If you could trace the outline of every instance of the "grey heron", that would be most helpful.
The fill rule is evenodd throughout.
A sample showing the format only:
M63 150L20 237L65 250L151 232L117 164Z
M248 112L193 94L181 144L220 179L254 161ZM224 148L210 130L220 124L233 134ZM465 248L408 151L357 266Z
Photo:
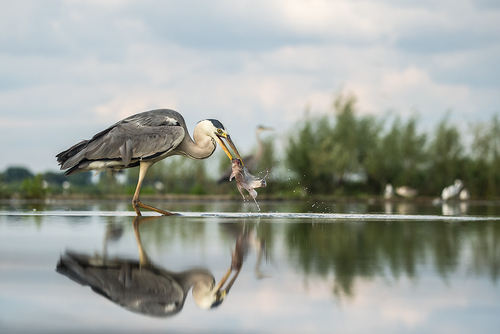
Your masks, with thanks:
M242 157L245 162L245 167L250 170L253 170L258 167L258 164L262 157L264 150L264 144L260 136L261 133L267 131L273 131L274 129L270 127L260 125L255 128L255 133L257 144L257 151L253 154ZM216 182L220 184L229 181L229 178L232 172L231 166L230 165Z
M138 166L140 168L138 181L132 202L136 215L141 216L139 208L155 211L164 215L170 215L174 213L149 206L140 202L139 195L142 183L149 168L155 163L169 156L180 155L193 159L204 159L210 157L216 149L217 143L221 146L231 161L232 155L223 140L226 140L229 145L240 160L241 158L224 125L216 119L206 119L198 122L193 132L193 139L189 136L187 127L181 114L173 110L167 109L158 109L140 113L126 118L118 122L93 136L90 140L84 140L55 156L62 170L67 170L65 174L69 175L93 170L99 172L109 169L114 170L119 170Z
M195 268L178 273L169 271L152 263L147 256L143 248L139 232L139 224L160 217L143 217L135 216L133 224L139 250L139 261L135 260L118 258L110 259L67 251L61 256L56 268L57 272L84 286L90 286L93 291L103 296L118 305L132 312L155 317L166 317L176 314L182 310L188 293L191 288L194 301L202 309L208 309L218 307L224 300L239 273L239 269L236 274L223 290L223 286L232 272L231 267L217 285L212 273L203 268Z

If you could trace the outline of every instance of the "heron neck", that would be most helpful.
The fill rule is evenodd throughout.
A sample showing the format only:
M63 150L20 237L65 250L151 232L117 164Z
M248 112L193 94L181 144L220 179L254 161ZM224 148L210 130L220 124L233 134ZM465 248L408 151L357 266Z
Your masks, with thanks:
M263 153L263 143L260 137L260 132L257 132L256 134L257 146L257 150L255 154L255 157L259 160Z
M207 135L198 133L195 128L194 136L194 140L188 135L186 135L182 143L178 146L176 150L181 154L186 156L192 159L204 159L210 157L216 149L216 143L212 138Z
M202 268L195 268L182 273L183 279L181 279L183 289L186 291L198 284L198 286L204 286L208 289L214 282L214 278L211 273L207 270Z

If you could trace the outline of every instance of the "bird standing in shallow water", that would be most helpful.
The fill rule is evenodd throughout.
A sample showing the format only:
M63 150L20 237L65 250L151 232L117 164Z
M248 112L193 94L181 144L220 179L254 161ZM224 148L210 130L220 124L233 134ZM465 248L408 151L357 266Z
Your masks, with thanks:
M140 202L139 197L141 186L148 169L155 163L167 157L174 155L182 155L196 160L211 157L218 143L232 161L232 155L223 140L225 139L241 162L241 158L224 125L220 121L213 119L206 119L198 122L193 132L193 139L189 136L187 127L181 114L173 110L165 109L158 109L140 113L126 118L93 136L91 140L84 140L55 156L62 170L67 170L65 174L69 175L93 170L99 172L110 169L117 170L139 166L140 170L137 186L132 202L136 214L140 216L140 208L151 210L166 215L173 215L174 213L149 206Z

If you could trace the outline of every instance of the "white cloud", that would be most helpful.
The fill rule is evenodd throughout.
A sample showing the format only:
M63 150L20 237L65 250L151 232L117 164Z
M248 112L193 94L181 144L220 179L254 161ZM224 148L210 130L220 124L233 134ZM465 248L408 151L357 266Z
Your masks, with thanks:
M0 135L0 141L14 143L6 149L0 170L11 164L26 164L39 171L57 167L52 157L41 156L85 138L128 115L152 108L176 108L184 115L191 131L198 120L208 117L220 119L231 131L242 152L248 151L254 144L253 128L258 124L274 125L279 136L303 115L304 107L324 111L330 107L332 94L342 88L356 95L363 113L384 113L388 108L407 114L416 109L426 119L434 120L450 108L463 117L486 119L499 109L499 67L495 65L499 56L500 9L488 3L474 3L467 1L428 1L403 4L392 1L233 1L142 2L56 1L41 5L35 1L10 3L0 14L0 104L0 127L8 130ZM27 138L36 134L46 147L35 152L26 146Z
M468 87L464 85L452 85L440 84L432 80L427 72L414 66L411 66L401 71L393 69L385 72L377 81L370 84L366 82L355 82L349 86L360 98L360 109L369 111L376 110L383 111L392 108L401 113L411 114L416 111L421 115L428 117L441 114L445 111L451 109L469 110L467 105L470 99L470 92Z

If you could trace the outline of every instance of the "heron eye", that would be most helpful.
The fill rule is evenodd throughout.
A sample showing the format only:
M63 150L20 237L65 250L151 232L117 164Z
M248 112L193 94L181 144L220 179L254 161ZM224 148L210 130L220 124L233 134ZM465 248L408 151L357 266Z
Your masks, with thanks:
M218 129L217 130L218 134L222 134L222 130L220 128Z

